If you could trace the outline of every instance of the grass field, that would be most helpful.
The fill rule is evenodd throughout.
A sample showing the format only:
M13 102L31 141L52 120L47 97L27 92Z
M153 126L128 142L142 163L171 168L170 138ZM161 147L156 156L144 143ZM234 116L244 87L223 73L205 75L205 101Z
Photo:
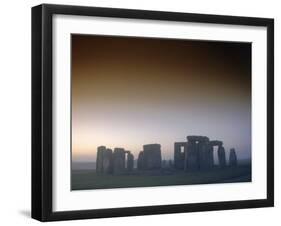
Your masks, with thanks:
M73 170L71 177L71 190L99 189L115 188L136 187L168 186L173 185L184 185L199 184L222 183L245 182L251 182L251 165L245 165L234 168L228 168L222 169L216 168L212 170L207 171L191 172L187 172L172 170L144 171L140 171L134 170L133 172L121 175L101 175L96 173L95 170Z

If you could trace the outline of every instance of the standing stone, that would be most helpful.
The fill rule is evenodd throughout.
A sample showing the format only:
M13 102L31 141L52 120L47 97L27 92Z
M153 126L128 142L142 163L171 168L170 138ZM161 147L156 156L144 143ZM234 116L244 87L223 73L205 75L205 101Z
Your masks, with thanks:
M222 168L226 167L226 163L225 150L223 146L223 142L216 140L210 141L208 137L204 136L187 136L187 142L175 142L174 147L174 167L177 169L182 169L182 159L184 159L183 163L183 167L185 171L207 170L213 168L215 164L214 163L214 146L218 146L217 155L218 155L219 167ZM234 150L231 155L231 159L233 159L231 164L233 165L237 164L237 158ZM182 146L184 146L184 152L180 151Z
M106 149L106 147L104 146L99 146L97 149L96 165L96 172L99 173L103 173L103 151L107 150Z
M196 140L191 140L193 139L189 140L188 139L187 146L187 152L185 156L185 160L184 169L186 171L192 171L197 170L199 169L198 160L198 146L196 142Z
M155 169L160 169L161 167L162 160L161 155L161 145L159 144L146 144L148 145L143 145L144 164L144 169L150 170Z
M138 156L137 165L137 169L139 170L143 170L144 168L144 155L143 151L140 151Z
M185 142L175 142L174 145L174 167L177 169L184 169L184 162L186 149L187 143ZM181 147L184 147L184 151L182 153Z
M209 168L215 167L214 166L214 151L213 144L212 146L209 142L208 147L208 153L207 151L208 158L208 162Z
M127 154L127 171L132 171L134 167L134 158L133 153L132 155L129 151Z
M207 155L207 151L208 147L207 145L209 141L209 138L205 136L187 136L187 149L185 157L184 168L185 171L190 171L199 170L201 167L204 168L206 164Z
M112 159L113 161L112 156L112 151L111 149L107 149L103 151L103 162L102 160L103 168L103 173L110 174L108 173L112 173L113 167L112 162L113 164Z
M110 149L106 149L106 147L104 146L99 146L97 149L96 169L96 172L99 173L111 173L112 171L112 150Z
M226 167L226 163L225 150L223 146L221 144L218 148L218 156L219 164L220 168L224 168Z
M114 148L113 157L113 173L116 174L123 173L125 170L125 150L122 148Z
M229 166L232 167L236 167L237 165L237 156L234 148L232 148L230 149L229 162Z
M160 144L146 144L148 145L143 145L143 151L140 152L138 158L137 164L137 168L140 170L149 170L160 169L161 167L162 161L161 152L161 148Z
M198 142L198 150L199 160L198 158L199 168L201 170L205 170L210 168L210 166L209 161L210 163L209 156L209 139L206 137L202 137Z

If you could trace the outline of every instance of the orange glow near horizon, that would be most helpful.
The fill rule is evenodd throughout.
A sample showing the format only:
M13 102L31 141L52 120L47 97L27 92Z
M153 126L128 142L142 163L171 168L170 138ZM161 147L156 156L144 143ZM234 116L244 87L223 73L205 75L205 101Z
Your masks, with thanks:
M162 155L164 159L171 159L173 155L174 142L186 141L186 135L204 135L212 139L222 140L227 151L234 146L240 158L251 158L251 43L212 42L123 37L72 35L72 156L74 161L95 161L97 146L105 145L109 148L122 147L134 154L136 159L144 144L155 143L161 144Z

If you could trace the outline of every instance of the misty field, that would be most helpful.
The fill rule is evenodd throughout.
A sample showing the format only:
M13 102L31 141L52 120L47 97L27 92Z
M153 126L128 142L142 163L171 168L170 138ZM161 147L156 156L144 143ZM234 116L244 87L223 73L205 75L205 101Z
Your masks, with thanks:
M119 175L101 175L96 173L95 170L72 170L71 181L71 190L99 189L115 188L138 187L164 186L177 185L205 184L218 183L247 182L251 181L251 165L243 165L233 168L228 168L222 169L216 168L212 170L208 171L187 172L172 170L166 170L164 169L156 171L141 171L135 170L130 173Z

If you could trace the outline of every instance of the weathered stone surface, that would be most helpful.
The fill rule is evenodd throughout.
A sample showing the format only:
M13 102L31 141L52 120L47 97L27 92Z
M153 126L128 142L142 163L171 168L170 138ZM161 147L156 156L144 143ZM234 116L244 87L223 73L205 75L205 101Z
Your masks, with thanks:
M223 144L223 142L221 141L215 140L213 140L209 142L210 145L215 146L222 146Z
M132 171L134 167L134 155L129 152L127 152L127 171Z
M103 173L112 173L113 168L112 167L112 150L110 149L106 149L103 153Z
M96 172L99 173L104 173L106 174L113 173L117 174L122 173L126 171L132 171L134 167L134 158L133 154L129 151L126 151L122 148L115 148L113 153L111 149L108 149L104 146L99 146L97 150L96 168Z
M231 148L230 150L229 161L229 165L230 167L234 167L237 166L237 156L234 148Z
M175 142L174 147L174 163L171 159L169 162L164 160L162 165L161 148L161 144L151 144L143 145L143 151L140 151L137 162L137 169L142 170L151 170L165 168L169 168L184 169L185 171L206 170L214 167L214 146L218 146L217 152L219 163L219 167L223 168L226 167L226 163L225 150L222 141L214 140L210 141L208 137L204 136L187 136L187 142ZM115 148L113 153L111 149L107 149L104 145L97 148L96 171L98 173L112 173L117 174L134 170L134 156L130 151L126 151L122 148ZM230 166L237 166L237 158L234 147L230 150L229 163Z
M201 136L193 135L191 136L187 136L187 140L193 142L191 141L198 142L208 142L209 140L210 139L206 136Z
M114 148L113 157L113 173L117 174L121 173L125 171L125 150L122 148Z
M159 169L161 168L162 159L161 154L161 145L159 144L146 144L148 145L143 145L143 151L140 152L138 158L138 166L137 164L138 169L144 170L148 170Z
M207 141L203 141L205 142L200 142L196 145L198 145L198 152L199 158L198 156L199 169L201 170L205 170L210 168L211 167L210 162L210 157L209 150L210 152L209 146L209 142Z
M184 169L184 165L185 155L187 147L187 143L185 142L175 142L174 145L174 167L177 169ZM182 151L182 146L184 149L183 153Z
M226 167L226 163L225 150L223 146L219 146L218 149L218 154L219 166L220 168L224 168Z
M161 155L161 145L159 144L146 144L148 145L143 145L144 161L145 170L146 169L150 170L153 169L160 169L161 167L162 158Z
M106 149L106 147L104 146L99 146L97 149L96 165L96 172L99 173L103 173L103 151L107 150Z
M187 136L187 142L175 142L174 147L174 159L175 163L174 165L176 169L182 169L182 159L184 159L183 163L183 167L185 171L203 170L207 170L214 167L214 146L218 147L217 153L219 161L219 165L222 169L226 166L225 151L223 146L223 142L218 140L214 140L210 141L208 137L204 136L198 136L195 135L191 136ZM181 151L181 147L185 147L184 152Z
M197 142L193 139L192 139L187 142L187 152L185 156L184 169L186 171L191 171L198 170L199 168L199 159L198 146Z
M104 146L99 146L97 152L96 168L96 172L99 173L111 173L112 171L112 150L110 149L106 149L106 147Z
M144 165L144 155L143 151L140 151L138 156L137 165L137 169L139 170L143 170L145 168Z
M208 158L207 156L208 160L208 164L209 168L215 167L214 166L214 149L212 145L211 146L209 142L208 146L208 150L207 152Z

